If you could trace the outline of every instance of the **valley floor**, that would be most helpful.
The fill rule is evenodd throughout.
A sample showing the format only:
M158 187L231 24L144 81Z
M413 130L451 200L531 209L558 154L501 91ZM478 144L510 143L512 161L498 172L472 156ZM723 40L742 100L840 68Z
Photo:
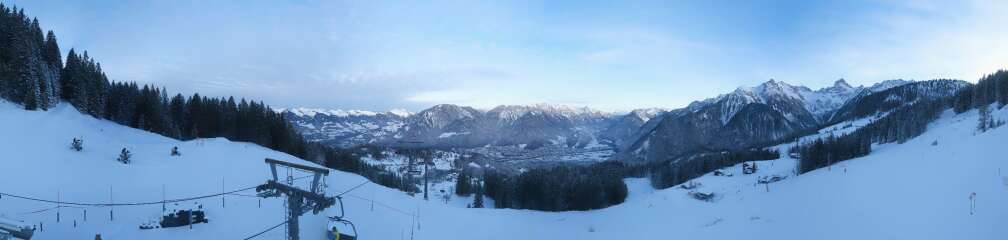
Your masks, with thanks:
M695 191L716 193L714 202L697 201L680 188L653 190L646 179L626 179L631 194L625 203L596 211L550 213L524 210L464 208L469 198L456 197L447 204L433 196L429 201L370 183L343 195L347 218L356 224L361 239L804 239L1004 239L1008 232L1008 159L1005 150L1008 127L976 134L976 112L954 115L949 112L931 126L926 133L905 143L874 146L872 154L797 176L793 175L796 161L788 157L759 163L759 173L744 176L739 165L728 169L733 177L706 175L692 182L702 184ZM142 202L162 200L162 186L168 199L217 193L263 183L270 176L263 159L267 157L302 163L307 162L251 144L217 139L203 139L183 142L84 116L65 104L47 112L27 112L7 103L0 103L0 192L76 202L109 202L110 189L113 202ZM33 239L92 239L97 232L105 239L242 239L283 221L283 200L275 199L260 200L246 196L230 195L199 200L211 222L187 228L139 230L139 223L161 216L162 206L59 208L60 221L56 223L56 205L27 201L7 196L0 198L0 214L33 225L43 224ZM334 171L327 179L328 194L335 195L367 181L360 176ZM324 216L307 215L301 218L302 239L323 239L327 222ZM133 152L133 163L126 166L114 160L124 146ZM785 180L767 185L756 185L757 178L770 175L787 176ZM83 137L85 150L77 153L69 149L70 140ZM256 239L281 239L285 235L282 226ZM971 216L969 194L976 192L976 212ZM182 157L168 156L172 146L179 146ZM1008 119L1008 108L994 113L999 119ZM115 220L109 220L109 210L114 211Z

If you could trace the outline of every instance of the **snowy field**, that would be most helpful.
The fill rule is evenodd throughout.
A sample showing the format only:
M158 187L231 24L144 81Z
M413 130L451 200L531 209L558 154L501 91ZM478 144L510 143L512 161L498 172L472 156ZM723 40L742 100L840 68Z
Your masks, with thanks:
M715 202L702 202L689 197L684 189L653 190L645 179L626 179L630 193L626 203L596 211L550 213L524 210L468 209L463 207L469 198L455 197L447 204L434 197L428 201L370 183L345 195L347 218L355 223L362 239L419 239L1005 239L1008 232L1008 156L1005 152L1008 128L1003 127L984 133L975 133L976 111L956 116L948 112L923 135L905 143L875 146L871 155L794 177L795 160L787 158L761 162L757 174L743 175L739 166L728 168L733 177L707 175L693 181L702 185L696 191L716 194ZM162 185L169 199L217 193L228 190L263 184L269 174L264 157L306 163L288 155L254 145L218 139L179 141L85 116L65 104L47 112L27 112L9 103L0 103L0 165L0 192L75 202L108 203L111 187L113 202L146 202L162 200ZM86 208L89 218L83 222L83 208L60 207L60 222L56 223L56 205L27 201L5 196L0 201L0 214L32 224L42 223L45 231L36 231L35 239L92 239L97 232L105 239L242 239L283 221L283 202L279 199L262 200L241 196L227 196L222 207L220 197L199 200L211 223L172 229L140 230L138 224L161 215L161 205L113 208L115 220L109 221L109 207ZM366 181L363 177L335 171L327 179L329 195L335 195ZM326 218L308 214L301 218L302 239L323 239ZM133 163L127 166L115 161L123 146L133 152ZM788 176L782 181L766 185L755 184L758 178L771 175ZM73 137L84 138L84 152L75 152L68 148ZM256 239L283 239L282 227ZM970 215L969 193L976 192L976 215ZM177 145L183 156L170 157L169 150ZM996 118L1008 119L1008 111L995 111Z

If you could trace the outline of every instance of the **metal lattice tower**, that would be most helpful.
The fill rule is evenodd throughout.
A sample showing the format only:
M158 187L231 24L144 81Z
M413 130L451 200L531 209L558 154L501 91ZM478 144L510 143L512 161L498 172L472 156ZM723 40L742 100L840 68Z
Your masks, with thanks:
M266 158L265 161L270 167L273 179L268 181L264 184L257 187L256 190L261 197L278 197L281 195L287 195L287 240L299 240L299 230L298 217L311 210L313 214L317 214L327 208L335 204L335 197L326 197L322 188L320 180L329 173L328 169L292 163ZM293 183L293 178L289 173L283 183L278 177L277 170L277 166L290 168L308 172L312 174L313 180L308 190L297 188Z

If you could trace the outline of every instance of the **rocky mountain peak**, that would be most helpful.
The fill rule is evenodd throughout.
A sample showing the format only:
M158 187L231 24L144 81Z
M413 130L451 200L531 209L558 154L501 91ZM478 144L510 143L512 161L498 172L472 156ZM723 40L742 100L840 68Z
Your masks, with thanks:
M853 87L848 84L843 78L841 78L834 82L833 88L838 89L852 89Z

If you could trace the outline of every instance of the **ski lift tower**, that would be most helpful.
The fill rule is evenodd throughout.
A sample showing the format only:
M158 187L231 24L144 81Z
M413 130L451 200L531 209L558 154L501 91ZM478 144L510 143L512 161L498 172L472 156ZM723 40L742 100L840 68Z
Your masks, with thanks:
M287 195L287 218L288 240L298 240L299 236L298 217L310 210L316 214L335 204L335 198L324 196L324 190L321 186L320 180L329 173L328 169L287 162L266 158L265 161L270 167L273 179L268 181L264 184L257 187L256 190L260 196L265 198L283 195ZM308 190L302 189L293 185L294 178L288 175L285 182L281 182L278 177L277 170L277 166L300 170L311 173L313 178L311 185Z
M424 196L424 200L428 200L428 164L430 164L427 154L423 149L419 149L419 145L421 145L425 142L419 141L399 141L399 143L404 144L409 144L413 146L409 148L410 155L409 157L409 163L408 170L412 179L412 174L419 173L419 170L415 169L414 164L416 155L420 154L424 154L424 156L420 156L424 169L422 173L424 180L424 187L423 192Z

